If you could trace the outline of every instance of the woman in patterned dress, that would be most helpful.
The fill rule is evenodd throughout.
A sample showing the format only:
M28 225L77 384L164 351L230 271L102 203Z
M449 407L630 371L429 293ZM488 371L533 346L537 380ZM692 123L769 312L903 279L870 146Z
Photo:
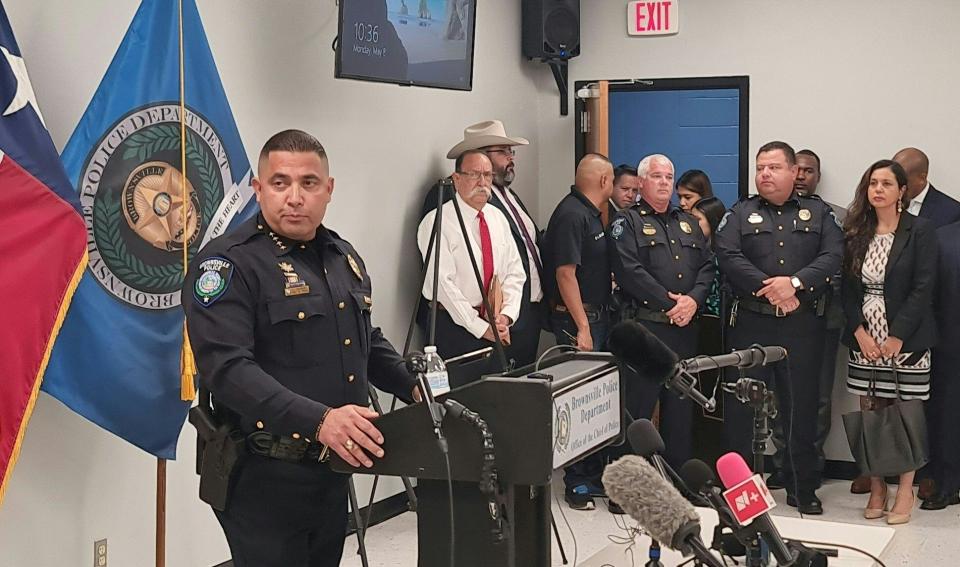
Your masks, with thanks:
M937 245L935 228L924 219L917 218L905 212L906 173L900 165L890 160L881 160L870 166L861 180L844 226L846 239L842 301L847 320L844 342L850 349L847 384L849 392L860 395L861 409L877 409L893 404L899 393L900 399L928 399L930 384L930 348L935 342L935 327L932 303L937 264ZM894 504L887 516L887 524L899 524L908 522L915 500L912 488L915 471L902 471ZM872 477L870 497L864 512L865 519L877 519L883 517L887 508L887 487L883 477Z

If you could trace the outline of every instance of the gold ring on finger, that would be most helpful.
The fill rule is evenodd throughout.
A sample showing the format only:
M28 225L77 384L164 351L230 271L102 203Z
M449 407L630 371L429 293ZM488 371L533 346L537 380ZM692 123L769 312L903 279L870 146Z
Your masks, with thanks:
M347 450L353 450L355 446L355 445L354 441L352 439L348 439L344 444L344 445Z

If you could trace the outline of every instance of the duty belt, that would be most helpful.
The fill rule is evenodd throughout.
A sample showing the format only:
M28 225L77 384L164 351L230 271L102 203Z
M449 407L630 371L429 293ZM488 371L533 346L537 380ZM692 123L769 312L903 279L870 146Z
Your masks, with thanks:
M765 315L771 315L779 318L784 317L807 310L812 311L818 316L823 316L826 308L826 299L822 296L812 302L802 303L796 310L789 312L785 312L781 307L772 305L766 301L746 298L736 298L733 305L731 317L734 321L738 308L743 308L749 311Z
M329 447L320 443L312 443L305 440L278 436L264 431L256 431L246 436L246 449L252 454L293 463L326 462L329 458Z
M673 322L669 316L663 311L656 311L637 306L632 306L625 314L628 318L633 319L646 321L665 324L673 324ZM691 322L697 320L699 316L695 314Z
M585 313L597 312L601 312L607 310L606 306L602 305L598 305L586 303L581 304ZM569 313L568 309L565 305L561 304L556 304L552 306L553 311L561 313Z

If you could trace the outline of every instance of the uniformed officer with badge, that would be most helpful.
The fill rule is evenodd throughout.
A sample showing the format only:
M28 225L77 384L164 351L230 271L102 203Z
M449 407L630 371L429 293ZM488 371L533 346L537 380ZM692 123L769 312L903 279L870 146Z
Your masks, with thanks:
M712 253L696 218L672 204L674 169L672 162L665 155L655 154L644 158L638 165L641 198L636 206L619 212L611 225L611 267L625 297L624 318L639 321L683 359L699 354L699 330L698 315L705 302L716 271ZM628 409L635 418L650 418L658 399L660 403L660 430L665 442L665 457L671 465L678 468L691 457L692 404L689 399L682 399L665 389L654 379L639 377L627 380L626 392Z
M790 353L786 362L749 370L747 376L764 380L776 392L787 448L784 477L788 494L787 503L805 514L822 514L822 505L815 493L820 481L815 447L819 384L818 376L824 345L826 294L830 289L831 280L839 270L843 248L843 234L839 222L830 207L816 196L802 196L793 189L797 170L795 151L785 142L771 142L761 147L757 155L755 181L759 195L742 199L727 212L719 226L713 242L721 271L724 275L732 293L727 348L742 349L754 344L784 346ZM748 459L752 458L752 408L729 399L724 407L728 441L732 448ZM737 373L728 373L727 380L737 380Z
M372 458L383 457L383 436L371 422L378 415L368 408L368 378L381 388L409 401L414 396L415 382L396 351L371 322L371 280L357 251L322 223L334 186L324 148L314 137L295 129L275 134L262 149L253 185L262 213L205 246L192 263L183 292L183 303L202 388L211 392L217 416L232 427L234 436L243 441L224 510L214 510L223 528L237 567L335 566L340 563L347 523L347 476L332 472L325 461L331 450L353 466L372 466Z

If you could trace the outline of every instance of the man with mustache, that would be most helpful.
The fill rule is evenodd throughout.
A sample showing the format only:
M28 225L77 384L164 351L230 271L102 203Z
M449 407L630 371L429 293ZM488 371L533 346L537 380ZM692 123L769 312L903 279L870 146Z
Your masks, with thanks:
M511 236L510 226L505 216L495 207L488 205L492 192L491 186L494 176L491 160L482 150L463 151L456 159L453 179L456 195L443 205L442 224L435 245L440 247L438 302L436 333L437 352L445 359L490 346L497 338L483 308L483 297L490 297L491 288L499 285L502 291L502 305L494 320L501 341L510 342L510 327L518 320L523 289L526 278L521 260ZM418 245L422 255L426 255L436 213L435 209L424 217L418 228ZM424 283L423 298L433 300L433 277L428 277ZM467 245L471 248L482 280L482 291L478 286ZM461 230L454 203L459 206L467 231L468 242ZM432 254L424 259L428 264L428 275L433 276L434 258Z

